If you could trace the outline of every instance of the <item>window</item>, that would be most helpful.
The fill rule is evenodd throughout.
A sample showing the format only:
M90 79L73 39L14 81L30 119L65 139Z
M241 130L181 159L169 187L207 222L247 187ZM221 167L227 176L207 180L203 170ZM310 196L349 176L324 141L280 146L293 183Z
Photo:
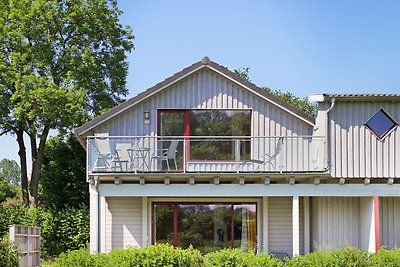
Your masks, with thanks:
M220 137L243 136L251 136L251 111L247 110L192 110L190 113L190 136L216 136L220 140L213 140L207 141L194 138L190 144L190 160L235 160L235 148L236 142L240 142L240 159L245 160L250 159L250 138L241 140L229 138L222 138Z
M216 250L226 248L239 248L245 251L255 251L257 238L256 227L256 204L224 203L158 203L153 205L153 243L167 243L186 248L191 245L199 250L203 253L207 253Z
M365 124L365 125L378 139L382 140L386 137L389 132L397 126L397 122L392 119L383 109L379 109Z
M237 149L240 153L240 160L250 160L251 138L251 110L159 110L159 115L158 134L161 136L175 136L180 137L184 136L187 142L186 161L231 161L235 160ZM183 138L179 143L176 156L178 168L183 169ZM160 148L168 148L171 140L163 141ZM231 138L236 136L244 138ZM167 167L163 166L164 170Z

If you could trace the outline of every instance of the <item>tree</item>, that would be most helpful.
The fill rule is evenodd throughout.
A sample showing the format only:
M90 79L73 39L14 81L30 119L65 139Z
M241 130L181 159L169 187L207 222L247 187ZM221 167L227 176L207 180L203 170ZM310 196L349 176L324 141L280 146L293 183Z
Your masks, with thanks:
M86 169L85 161L86 155L84 150L73 135L69 133L68 137L59 135L51 138L47 141L41 179L40 180L40 200L45 206L60 210L67 207L71 207L78 208L83 205L89 206L89 193L87 189L87 184L85 179Z
M296 107L314 118L317 114L317 105L314 103L309 102L307 98L301 98L295 95L288 91L285 92L278 89L271 89L268 87L262 87L263 89L282 100ZM238 75L238 76L251 82L249 75L249 68L241 68L243 69L238 69L234 70L234 73Z
M0 135L10 133L15 135L19 146L22 193L25 205L29 204L26 152L24 141L24 132L28 136L32 157L32 168L30 184L32 191L31 207L38 203L38 186L47 138L51 129L55 129L62 133L113 106L122 101L121 97L126 96L127 90L125 86L127 71L126 53L133 49L133 37L129 28L123 28L118 19L121 12L118 8L115 0L0 0Z
M0 162L0 172L3 176L6 181L11 184L17 185L19 184L21 180L20 175L21 171L19 166L17 162L14 160L6 159L2 159Z
M0 172L0 203L1 203L8 198L12 198L16 196L17 194L17 186L14 185L7 182L7 179L4 178Z

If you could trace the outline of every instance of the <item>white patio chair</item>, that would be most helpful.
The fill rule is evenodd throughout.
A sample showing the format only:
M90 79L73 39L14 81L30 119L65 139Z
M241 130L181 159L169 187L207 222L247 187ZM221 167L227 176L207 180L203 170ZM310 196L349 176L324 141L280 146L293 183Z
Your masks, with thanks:
M112 159L113 165L113 169L117 170L118 169L121 171L127 171L128 169L129 156L128 149L132 148L131 144L127 143L117 143L116 146L116 154L114 155ZM123 168L123 163L125 166L125 168Z
M259 170L261 166L265 166L267 164L271 164L275 170L276 166L276 159L281 152L282 151L283 143L283 137L279 137L275 148L275 152L271 155L270 155L267 153L264 154L263 160L261 160L259 165L256 170L257 171Z
M158 149L154 151L151 158L153 163L153 160L156 160L161 161L161 165L162 163L162 161L167 161L166 162L168 170L169 172L170 170L169 160L173 160L175 165L175 170L178 170L176 161L176 157L177 149L179 142L179 140L171 140L171 142L169 148L162 149Z
M96 161L95 159L93 170L96 171L100 170L104 170L108 171L112 169L110 163L112 159L110 147L109 137L108 133L102 133L100 134L95 134L96 139L95 140L95 141L97 153Z

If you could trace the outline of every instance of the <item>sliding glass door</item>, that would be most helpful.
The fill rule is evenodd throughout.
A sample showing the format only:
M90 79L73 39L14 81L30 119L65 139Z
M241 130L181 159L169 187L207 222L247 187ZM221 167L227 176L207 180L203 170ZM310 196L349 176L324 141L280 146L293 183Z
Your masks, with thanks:
M256 204L222 203L155 203L153 206L153 243L166 243L185 248L192 246L204 253L225 248L238 248L247 251L255 251L257 240Z

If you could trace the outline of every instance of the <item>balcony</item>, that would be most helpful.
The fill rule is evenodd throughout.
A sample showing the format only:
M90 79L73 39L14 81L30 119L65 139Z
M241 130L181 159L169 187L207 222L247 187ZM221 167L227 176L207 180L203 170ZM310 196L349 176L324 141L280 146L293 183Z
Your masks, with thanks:
M114 173L225 173L302 173L323 172L325 163L325 138L312 136L278 136L274 137L224 136L216 136L208 137L202 136L142 136L118 137L104 135L100 136L87 137L87 167L88 175Z

